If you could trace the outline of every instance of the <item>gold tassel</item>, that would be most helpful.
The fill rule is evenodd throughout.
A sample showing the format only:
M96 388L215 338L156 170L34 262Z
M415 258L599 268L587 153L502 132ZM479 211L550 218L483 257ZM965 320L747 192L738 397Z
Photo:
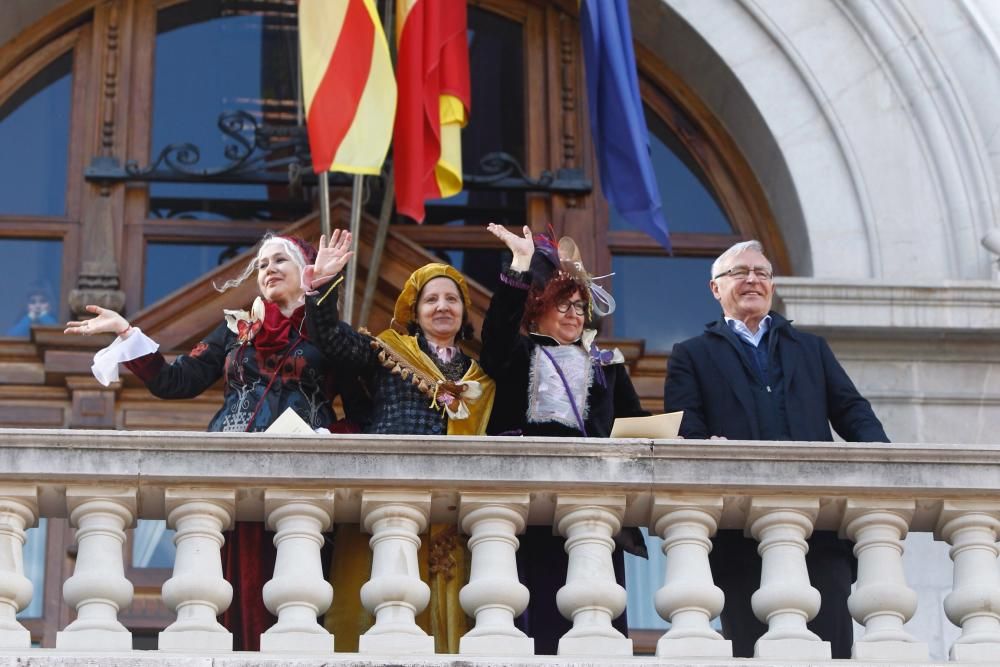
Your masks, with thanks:
M400 372L400 375L403 380L406 380L410 378L411 372L407 369L403 368Z

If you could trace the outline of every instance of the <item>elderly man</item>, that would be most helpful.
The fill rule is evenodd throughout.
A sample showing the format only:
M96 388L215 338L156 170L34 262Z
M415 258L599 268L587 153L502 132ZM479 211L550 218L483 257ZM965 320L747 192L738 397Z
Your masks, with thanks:
M721 438L749 440L832 441L831 425L844 440L859 442L889 442L884 430L866 398L861 396L823 338L796 330L789 321L771 310L773 296L772 267L758 241L736 243L713 262L709 286L722 308L724 317L707 325L703 334L673 346L663 400L666 412L684 410L680 433L685 438ZM767 628L753 615L750 599L760 582L760 560L756 553L756 543L736 530L719 530L711 556L713 576L727 597L722 615L723 632L732 640L735 657L752 657L755 641ZM821 610L808 627L830 643L834 658L850 658L853 630L847 605L855 564L850 543L838 539L835 532L815 531L809 542L807 562L811 583L822 593Z

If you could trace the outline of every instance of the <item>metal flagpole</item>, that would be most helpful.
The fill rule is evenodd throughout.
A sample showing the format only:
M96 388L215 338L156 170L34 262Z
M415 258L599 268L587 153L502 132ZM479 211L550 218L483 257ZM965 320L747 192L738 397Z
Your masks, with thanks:
M355 287L357 275L358 255L358 249L360 237L360 228L362 201L363 175L356 174L353 181L352 196L350 229L352 237L352 248L354 252L349 261L345 283L344 304L341 320L350 325L352 324Z
M319 189L321 223L321 234L325 236L329 240L331 234L330 211L328 172L325 171L318 175L320 190Z

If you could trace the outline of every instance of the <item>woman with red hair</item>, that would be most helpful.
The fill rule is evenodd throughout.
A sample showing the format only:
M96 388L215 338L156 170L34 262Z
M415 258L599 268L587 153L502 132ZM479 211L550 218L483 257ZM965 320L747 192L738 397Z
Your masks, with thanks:
M620 350L600 350L594 341L596 331L586 327L614 311L614 299L584 270L576 244L566 236L557 243L542 235L533 236L525 226L521 237L492 222L487 228L512 251L512 264L500 274L500 284L493 296L483 325L480 363L496 384L496 396L487 432L492 435L511 434L572 437L609 437L615 418L647 415L630 380ZM528 607L517 625L534 639L537 654L556 654L558 639L572 627L556 608L556 592L562 582L551 572L565 570L568 562L562 538L553 536L551 526L528 526L517 553L519 577L532 593ZM639 529L625 528L616 539L625 550L644 557L647 552ZM617 548L612 558L618 582L624 586L624 562L622 548ZM623 613L614 624L621 632L627 633L626 617Z

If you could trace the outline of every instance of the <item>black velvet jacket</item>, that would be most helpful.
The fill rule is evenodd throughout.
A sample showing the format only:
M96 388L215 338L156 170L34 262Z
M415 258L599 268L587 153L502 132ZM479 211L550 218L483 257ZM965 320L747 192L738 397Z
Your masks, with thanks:
M496 381L497 391L487 433L492 435L503 434L519 434L541 436L581 437L580 429L555 422L531 423L527 421L531 359L534 350L541 345L556 346L558 342L546 336L520 334L520 326L527 296L527 290L501 282L493 296L484 322L482 334L483 343L480 359L481 366ZM584 424L587 437L609 437L614 418L649 415L642 407L624 364L601 365L593 361L594 375L587 398L588 414ZM530 272L516 275L516 283L531 284ZM604 384L598 380L603 372Z

